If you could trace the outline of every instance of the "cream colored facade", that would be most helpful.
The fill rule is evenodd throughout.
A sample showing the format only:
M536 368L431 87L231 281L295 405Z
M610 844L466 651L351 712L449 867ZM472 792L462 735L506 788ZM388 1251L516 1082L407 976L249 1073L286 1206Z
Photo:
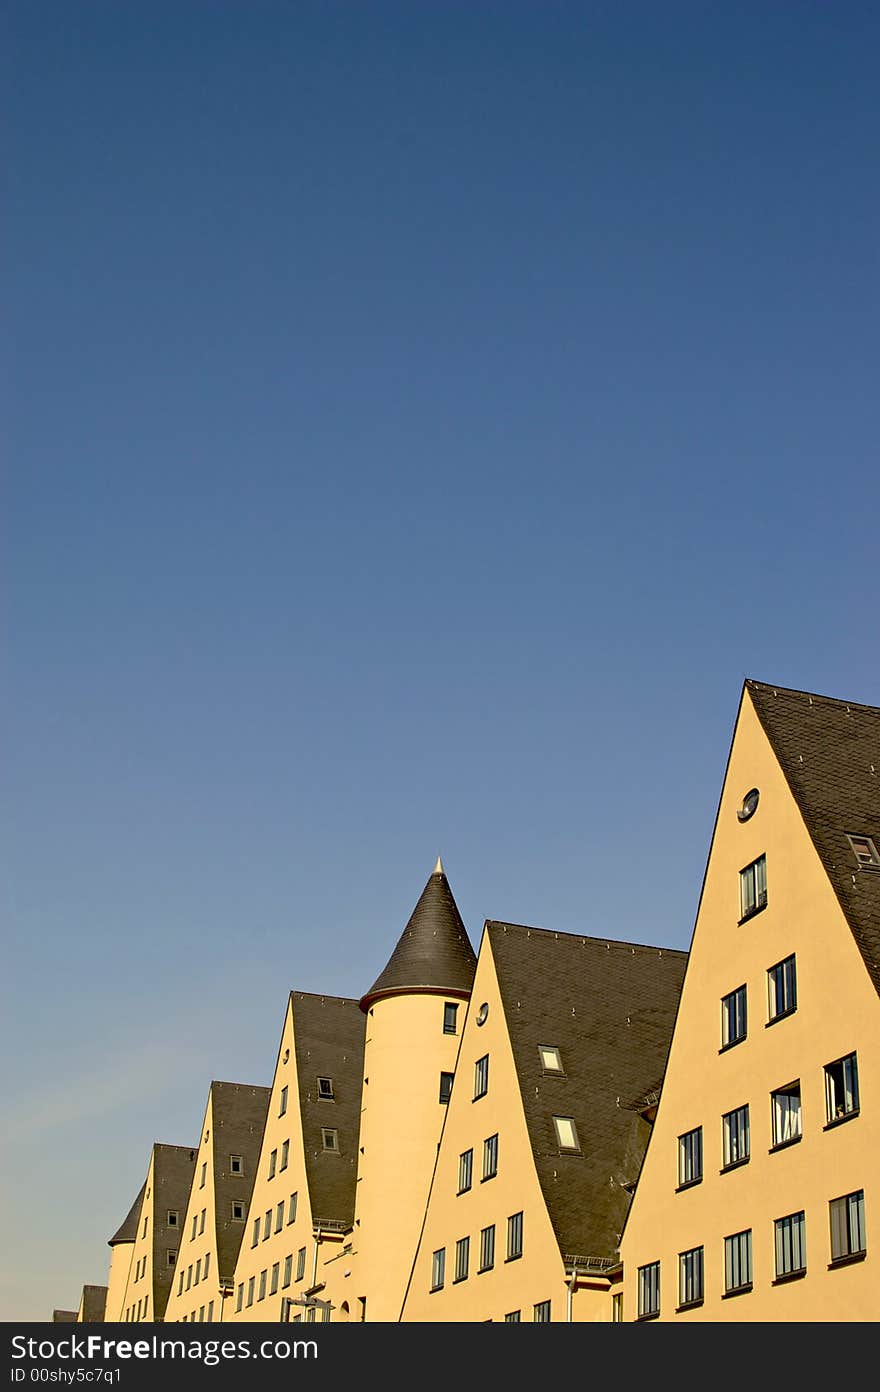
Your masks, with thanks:
M659 1319L687 1321L871 1321L880 1317L880 1193L876 1183L880 1145L880 998L747 688L743 696L723 788L680 1006L656 1121L620 1248L624 1267L623 1319L639 1318L639 1268L644 1268L642 1306L651 1305L652 1267L659 1262ZM831 1201L863 1193L864 1254L835 1265L831 1248ZM855 1054L861 1105L838 1122L827 1113L826 1068ZM769 970L795 957L796 1008L771 1020ZM766 906L744 918L741 903L741 871L766 856ZM748 1160L724 1155L724 1117L748 1106ZM746 1035L724 1047L722 1001L743 987L746 995ZM701 1249L704 1276L701 1303L690 1302L679 1284L680 1256ZM679 1139L702 1127L702 1177L694 1183L679 1169ZM791 1115L786 1123L772 1098L782 1092L784 1109L800 1089L800 1129ZM744 1242L725 1242L750 1233L751 1271L741 1270ZM745 796L754 789L759 793L756 811L741 822ZM795 1236L794 1264L804 1271L785 1272ZM777 1220L782 1262L777 1261Z

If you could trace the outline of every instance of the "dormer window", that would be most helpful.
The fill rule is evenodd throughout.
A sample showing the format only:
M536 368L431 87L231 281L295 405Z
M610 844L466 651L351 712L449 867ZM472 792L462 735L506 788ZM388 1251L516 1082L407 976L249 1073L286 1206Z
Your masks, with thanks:
M862 835L854 835L848 834L848 839L860 868L880 871L880 853L874 840L870 837Z
M334 1100L334 1093L333 1080L329 1077L318 1077L317 1082L318 1094L318 1098L324 1100Z
M558 1047L539 1045L539 1054L543 1073L564 1074L561 1053Z

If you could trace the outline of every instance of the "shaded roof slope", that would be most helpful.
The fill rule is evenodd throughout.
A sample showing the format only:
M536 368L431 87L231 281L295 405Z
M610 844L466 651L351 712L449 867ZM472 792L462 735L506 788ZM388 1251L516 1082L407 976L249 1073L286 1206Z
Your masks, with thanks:
M298 992L290 993L305 1162L313 1222L352 1227L354 1216L366 1020L356 1000ZM338 1152L323 1149L322 1131L324 1127L337 1130ZM332 1079L333 1099L318 1098L317 1077Z
M846 918L875 988L880 995L880 873L859 868L846 834L870 835L880 850L880 709L749 680L745 684L762 726L775 753Z
M497 972L536 1169L562 1256L611 1262L617 1251L631 1195L626 1187L635 1181L651 1129L639 1111L664 1074L688 953L489 921L486 925ZM578 1154L560 1154L552 1117L573 1117L582 1151ZM561 1052L564 1076L544 1073L538 1046L556 1046Z
M259 1159L271 1093L269 1087L214 1081L211 1085L211 1109L213 1130L211 1154L214 1172L214 1194L218 1274L221 1285L232 1283L245 1225L231 1218L232 1200L242 1200L248 1211ZM229 1158L234 1155L243 1159L243 1174L231 1174Z
M81 1304L81 1322L103 1322L105 1317L106 1301L108 1290L108 1286L84 1285L82 1289Z
M185 1213L193 1180L198 1148L160 1143L155 1143L153 1149L153 1213L152 1236L153 1320L158 1321L163 1318L176 1268L167 1264L166 1250L179 1250L181 1227L168 1228L166 1220L169 1209Z
M372 1002L381 996L415 990L435 991L467 996L471 990L476 964L476 957L440 860L432 873L386 966L369 991L362 999L361 1008L366 1010Z
M112 1246L123 1243L136 1241L138 1223L146 1187L145 1180L127 1215L116 1232L108 1241L108 1245Z

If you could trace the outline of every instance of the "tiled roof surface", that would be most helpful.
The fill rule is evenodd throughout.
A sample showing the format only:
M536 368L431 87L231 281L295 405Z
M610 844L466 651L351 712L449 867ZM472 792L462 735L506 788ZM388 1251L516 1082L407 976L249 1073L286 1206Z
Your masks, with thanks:
M160 1321L164 1315L176 1268L167 1265L166 1250L179 1250L181 1227L167 1227L167 1212L174 1209L182 1216L186 1211L193 1179L198 1148L156 1143L153 1149L154 1161L152 1255L153 1295L151 1320Z
M836 894L875 988L880 994L880 872L859 868L846 834L871 836L880 851L880 709L749 680L744 683Z
M104 1322L108 1286L84 1285L82 1289L81 1305L82 1315L82 1322Z
M536 1168L561 1253L591 1253L593 1260L615 1255L631 1197L627 1187L636 1179L650 1132L649 1124L632 1107L633 1098L643 1098L664 1073L687 957L685 952L567 934L491 921L486 925L496 966ZM573 1117L581 1149L579 1154L560 1153L552 1117ZM554 1046L561 1050L564 1077L543 1072L538 1045Z
M212 1148L214 1175L218 1276L221 1284L232 1283L237 1259L245 1227L245 1222L232 1219L232 1200L242 1200L248 1212L259 1159L271 1091L268 1087L214 1081L211 1086L213 1127ZM244 1174L231 1174L229 1158L234 1155L242 1157Z
M472 987L476 958L445 873L440 870L432 873L385 968L361 1002L361 1008L366 1010L377 997L417 988L468 995Z
M293 1026L306 1167L313 1220L353 1225L356 1187L366 1019L356 1000L298 992L291 992ZM338 1153L323 1149L323 1128L337 1131ZM318 1097L318 1077L332 1079L333 1099Z
M123 1243L136 1241L138 1223L146 1187L145 1180L126 1217L114 1235L108 1241L108 1245L112 1246Z

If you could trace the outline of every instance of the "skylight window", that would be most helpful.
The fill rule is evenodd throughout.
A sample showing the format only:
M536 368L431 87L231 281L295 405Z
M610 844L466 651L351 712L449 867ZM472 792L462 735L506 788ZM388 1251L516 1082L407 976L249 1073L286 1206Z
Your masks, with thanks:
M865 869L880 870L880 853L874 840L870 837L862 835L848 835L848 839L860 868Z
M542 1069L546 1073L555 1073L560 1074L564 1073L560 1048L553 1046L539 1045L539 1053Z

